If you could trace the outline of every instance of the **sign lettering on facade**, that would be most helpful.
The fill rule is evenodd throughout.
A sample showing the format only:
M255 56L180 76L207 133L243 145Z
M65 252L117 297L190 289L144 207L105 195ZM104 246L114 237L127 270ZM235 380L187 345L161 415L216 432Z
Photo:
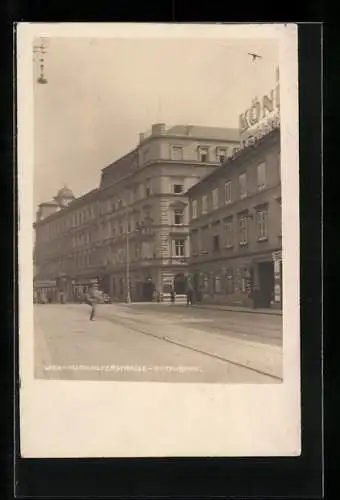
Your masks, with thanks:
M263 96L261 99L255 98L249 108L239 116L239 127L241 139L241 149L249 146L253 144L262 137L267 134L272 130L280 127L280 91L278 71L277 72L277 80L275 88L271 90L268 94Z

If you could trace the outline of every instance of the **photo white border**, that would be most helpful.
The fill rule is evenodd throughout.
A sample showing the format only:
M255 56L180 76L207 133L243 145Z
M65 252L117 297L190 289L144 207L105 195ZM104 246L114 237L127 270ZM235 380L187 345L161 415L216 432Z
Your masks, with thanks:
M196 24L152 24L18 23L17 28L17 80L19 247L19 365L21 382L20 401L20 428L21 454L23 458L112 457L134 457L207 456L220 457L273 456L298 456L301 450L299 264L299 163L298 118L298 69L297 26L293 24L232 25ZM32 46L34 37L50 37L54 36L71 37L206 38L277 38L279 42L281 121L281 158L283 249L283 360L284 380L282 384L265 385L221 384L174 384L168 383L64 381L34 380L33 279L33 234L32 223L34 155L33 70Z

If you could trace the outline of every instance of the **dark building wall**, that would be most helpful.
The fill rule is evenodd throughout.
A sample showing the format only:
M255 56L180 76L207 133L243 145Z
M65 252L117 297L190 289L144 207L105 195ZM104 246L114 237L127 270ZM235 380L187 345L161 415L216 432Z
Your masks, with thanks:
M199 183L189 191L191 209L190 232L190 272L196 276L196 282L203 300L212 302L248 306L252 305L255 295L259 297L259 307L281 307L281 301L276 300L279 294L277 286L281 287L282 272L277 272L278 266L273 262L277 258L282 247L281 234L281 195L280 172L280 134L276 131L261 141L259 145L248 151L244 150L236 160L232 160ZM239 176L246 172L246 188L245 195L242 199L239 187ZM265 183L260 186L258 180L258 168L259 164L265 164ZM226 203L225 189L225 182L231 182L231 198ZM207 196L207 212L202 214L203 196ZM212 191L218 189L218 196L214 207ZM197 204L197 217L193 217L193 202Z

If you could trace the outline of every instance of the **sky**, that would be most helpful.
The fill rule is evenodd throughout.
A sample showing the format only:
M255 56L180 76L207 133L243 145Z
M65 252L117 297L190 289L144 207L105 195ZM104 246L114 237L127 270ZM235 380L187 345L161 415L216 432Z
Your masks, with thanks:
M275 39L189 39L83 38L70 38L54 37L47 40L47 50L45 56L45 74L48 81L47 85L39 85L36 81L38 74L38 63L34 62L35 79L34 84L34 211L39 203L51 199L63 185L67 185L77 197L99 186L101 169L136 147L140 133L150 129L152 123L163 122L168 127L178 124L201 125L238 128L239 114L246 110L254 97L261 97L275 87L275 69L278 63L278 45ZM263 56L254 63L247 52L254 52Z

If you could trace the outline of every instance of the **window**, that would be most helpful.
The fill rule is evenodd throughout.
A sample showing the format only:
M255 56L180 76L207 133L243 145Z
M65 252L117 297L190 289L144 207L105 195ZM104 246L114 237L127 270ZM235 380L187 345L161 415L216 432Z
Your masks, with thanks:
M267 209L261 209L263 210L258 210L256 214L256 236L258 240L262 240L267 239L268 235L268 213Z
M192 203L191 207L192 209L192 219L198 218L197 217L197 200L193 200Z
M209 226L204 226L201 231L201 236L200 240L201 244L201 254L207 254L208 252L208 243L210 239L209 234Z
M248 240L248 219L246 215L239 217L239 243L240 245L244 245L247 244Z
M224 188L225 202L226 204L231 203L232 199L231 186L232 186L231 181L226 181L225 184Z
M243 173L239 175L239 182L240 198L242 198L246 197L246 173Z
M257 184L258 190L260 190L265 189L266 185L266 164L264 163L262 163L257 166Z
M208 148L206 147L200 147L199 149L199 153L198 157L199 161L204 162L208 162Z
M212 192L212 208L213 210L218 208L219 203L218 196L218 188L215 188Z
M174 145L171 149L171 159L177 161L183 160L183 147L175 146Z
M225 277L225 290L226 294L231 294L234 292L233 279L233 270L234 269L230 268L226 270Z
M199 250L199 234L197 229L194 230L193 229L190 235L190 238L191 252L193 256L198 254Z
M226 247L232 247L233 245L233 224L232 220L227 220L225 223L225 243Z
M174 210L174 224L177 225L182 225L183 223L184 213L182 209L178 209Z
M174 184L173 189L173 190L175 194L179 194L183 193L184 187L182 184Z
M151 193L151 184L150 180L147 180L145 187L145 193L146 197L149 197Z
M216 152L217 160L221 163L223 163L227 157L227 148L217 148Z
M185 240L183 239L176 239L175 242L175 255L178 257L183 257L184 255L185 244Z
M216 275L215 277L215 281L214 285L215 291L216 293L220 293L221 291L221 283L220 276Z
M220 236L218 235L214 235L213 238L213 250L214 252L218 252L220 249Z
M202 214L206 214L208 209L207 196L208 195L204 195L202 198Z

